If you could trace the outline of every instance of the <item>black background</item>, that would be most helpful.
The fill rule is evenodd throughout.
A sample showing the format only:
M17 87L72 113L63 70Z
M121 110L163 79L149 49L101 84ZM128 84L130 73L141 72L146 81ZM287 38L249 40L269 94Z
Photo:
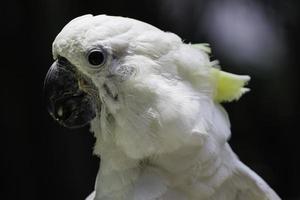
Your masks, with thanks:
M212 44L214 57L219 59L225 70L237 73L250 74L252 78L250 85L252 91L239 101L225 105L231 118L233 135L230 142L234 150L244 162L265 179L278 193L284 199L300 199L299 183L300 177L300 162L299 153L300 147L298 138L299 130L299 34L299 1L283 0L264 0L258 1L267 12L271 11L280 22L285 40L286 52L279 71L271 68L261 73L251 70L251 65L242 68L223 54L223 50L218 43L210 39L205 29L196 31L194 27L209 1L199 0L173 1L172 6L165 4L171 0L155 0L151 1L141 0L129 1L105 0L51 0L21 1L12 0L1 2L1 55L0 84L1 98L0 104L1 118L1 140L0 151L2 189L0 199L29 199L58 200L63 199L82 200L92 191L98 167L98 158L92 155L92 150L94 139L87 128L76 130L69 130L59 126L50 117L45 108L42 89L45 75L52 62L51 45L55 37L67 22L77 16L88 13L99 14L119 15L134 18L147 22L164 30L174 32L180 36L187 42L207 42ZM174 9L180 11L180 15L176 15ZM195 9L196 4L200 9Z

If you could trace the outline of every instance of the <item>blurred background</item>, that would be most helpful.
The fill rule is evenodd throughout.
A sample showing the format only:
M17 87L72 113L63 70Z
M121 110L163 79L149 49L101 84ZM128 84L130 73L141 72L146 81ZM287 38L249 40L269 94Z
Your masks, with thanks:
M77 130L68 130L55 123L47 113L43 98L43 81L46 73L52 62L51 45L55 37L67 22L76 17L87 13L126 16L147 22L163 30L176 33L186 42L196 43L203 42L211 44L213 51L212 59L219 59L223 70L235 73L251 75L252 79L249 85L251 91L238 102L229 103L224 105L228 111L232 122L232 136L230 143L235 151L243 161L267 181L284 200L300 200L300 192L299 187L300 173L299 114L299 88L300 84L299 73L299 25L300 1L284 0L137 0L126 1L108 0L37 0L33 1L11 0L1 2L1 79L0 108L1 112L1 137L0 141L1 169L1 199L7 199L82 200L92 191L100 159L92 155L94 138L88 131L88 127Z

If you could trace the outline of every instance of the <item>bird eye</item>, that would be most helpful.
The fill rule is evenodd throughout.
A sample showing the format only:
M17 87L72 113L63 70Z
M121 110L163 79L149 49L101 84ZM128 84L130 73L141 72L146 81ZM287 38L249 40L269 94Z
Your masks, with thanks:
M90 51L87 58L88 58L88 61L91 65L96 66L100 66L104 64L105 60L105 56L102 50L97 50L99 49Z

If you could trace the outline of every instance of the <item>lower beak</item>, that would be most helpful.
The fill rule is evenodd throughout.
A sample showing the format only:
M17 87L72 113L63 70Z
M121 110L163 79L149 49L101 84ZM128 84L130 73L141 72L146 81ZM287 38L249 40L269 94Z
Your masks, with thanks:
M53 63L46 76L44 85L44 89L47 106L49 112L52 117L58 122L62 125L68 128L77 128L82 127L88 124L96 115L96 107L92 97L83 91L79 87L78 82L75 71L75 67L65 58L60 58Z

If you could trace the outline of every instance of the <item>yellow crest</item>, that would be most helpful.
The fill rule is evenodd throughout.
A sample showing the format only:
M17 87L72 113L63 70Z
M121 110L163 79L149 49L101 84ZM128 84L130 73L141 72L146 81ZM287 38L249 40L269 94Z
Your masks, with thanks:
M211 71L212 76L215 81L216 85L216 89L214 97L214 100L218 102L228 102L230 101L237 100L245 93L251 90L250 89L244 87L248 82L250 80L250 76L242 75L237 75L230 73L219 70L221 69L212 68Z
M250 80L250 76L242 75L238 75L226 72L223 71L217 68L212 67L211 70L211 75L213 79L215 82L216 88L214 96L214 100L218 102L229 102L234 100L238 100L243 94L251 90L250 89L244 87L248 82ZM208 54L212 53L208 43L200 43L198 44L192 44L193 47L197 49L201 50Z

